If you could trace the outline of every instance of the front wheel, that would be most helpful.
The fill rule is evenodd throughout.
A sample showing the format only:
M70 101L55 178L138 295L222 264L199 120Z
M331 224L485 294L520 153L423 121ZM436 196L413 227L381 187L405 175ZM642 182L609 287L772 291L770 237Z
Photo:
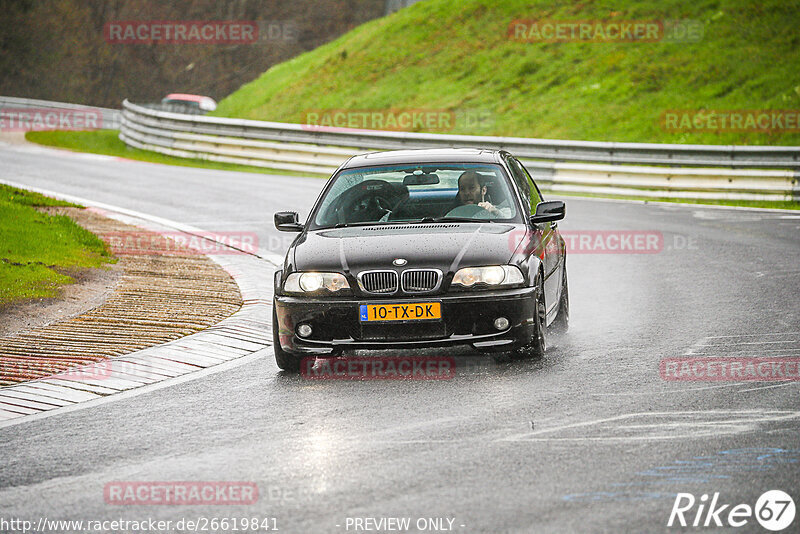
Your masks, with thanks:
M540 282L535 293L535 310L530 340L527 344L513 352L500 354L494 357L496 362L502 363L514 360L537 358L543 357L546 349L545 333L546 317L546 309L542 282Z
M301 358L285 351L281 347L279 337L279 324L277 318L277 314L273 308L272 328L273 330L273 348L276 362L279 368L285 371L295 373L299 371L301 366Z

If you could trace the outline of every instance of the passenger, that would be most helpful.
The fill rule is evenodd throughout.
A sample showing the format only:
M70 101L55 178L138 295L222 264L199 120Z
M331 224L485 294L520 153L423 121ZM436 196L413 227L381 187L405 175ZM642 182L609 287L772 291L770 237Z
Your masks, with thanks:
M487 189L486 181L485 177L475 171L470 170L461 174L458 180L459 190L455 200L455 207L472 204L477 205L488 211L493 218L509 218L513 212L512 208L508 205L506 200L495 205L486 199Z

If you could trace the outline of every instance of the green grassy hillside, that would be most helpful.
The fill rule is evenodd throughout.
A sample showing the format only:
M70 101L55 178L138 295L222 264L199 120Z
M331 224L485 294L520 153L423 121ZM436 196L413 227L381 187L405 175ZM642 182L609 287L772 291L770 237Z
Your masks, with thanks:
M765 109L800 110L800 4L783 0L670 0L559 2L539 0L426 0L393 15L364 24L335 41L276 66L222 101L215 115L289 122L304 122L308 111L336 109L355 110L422 109L455 111L456 126L446 132L565 139L679 143L800 144L800 133L779 129L768 132L667 132L661 125L662 114L669 109L761 110ZM702 38L693 42L521 42L508 38L510 24L515 19L622 22L691 19L702 31ZM461 117L480 117L468 124Z

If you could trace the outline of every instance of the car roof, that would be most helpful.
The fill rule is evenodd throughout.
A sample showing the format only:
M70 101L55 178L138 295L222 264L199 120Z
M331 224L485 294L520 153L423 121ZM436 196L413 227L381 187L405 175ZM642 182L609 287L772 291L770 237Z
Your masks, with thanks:
M497 163L501 162L500 151L494 150L470 148L437 148L433 149L412 149L378 152L354 156L343 165L342 169L361 167L397 164L453 163Z
M164 100L168 99L173 100L179 100L188 101L199 102L205 99L214 101L210 97L199 95L179 93L172 93L163 98Z

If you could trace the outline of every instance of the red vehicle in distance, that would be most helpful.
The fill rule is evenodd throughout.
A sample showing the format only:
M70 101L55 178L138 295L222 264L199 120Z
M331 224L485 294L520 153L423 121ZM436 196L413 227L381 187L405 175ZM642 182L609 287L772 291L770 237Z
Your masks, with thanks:
M161 102L170 111L194 113L204 113L216 110L217 105L216 101L210 97L198 95L178 93L172 93L163 98Z

